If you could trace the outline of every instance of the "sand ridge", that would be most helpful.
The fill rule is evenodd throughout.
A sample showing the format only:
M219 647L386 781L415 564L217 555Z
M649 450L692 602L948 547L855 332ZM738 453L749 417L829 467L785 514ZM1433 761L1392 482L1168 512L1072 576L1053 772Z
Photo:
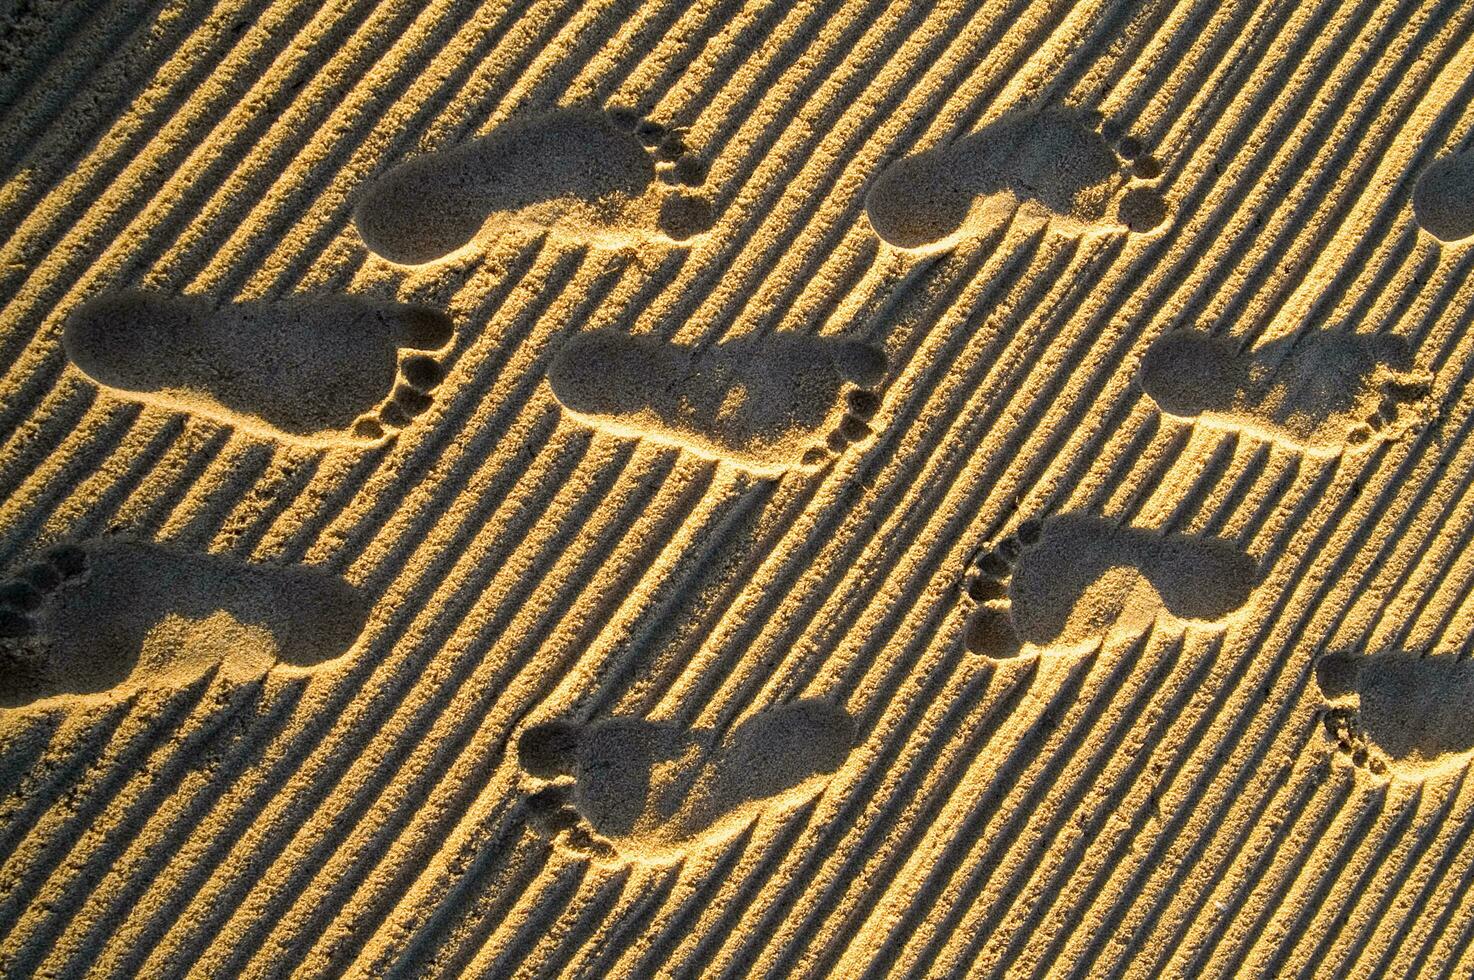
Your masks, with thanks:
M1474 10L1454 3L940 5L309 3L174 5L144 2L6 13L0 89L14 167L0 187L0 615L6 707L0 750L0 973L65 976L1462 976L1474 971L1466 680L1470 612L1470 284L1463 213Z

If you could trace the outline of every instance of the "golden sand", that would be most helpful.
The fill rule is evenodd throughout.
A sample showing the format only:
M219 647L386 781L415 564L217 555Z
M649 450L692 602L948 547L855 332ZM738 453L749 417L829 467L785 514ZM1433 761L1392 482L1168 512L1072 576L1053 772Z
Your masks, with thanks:
M1474 401L1465 384L1474 363L1474 5L1452 0L1168 3L1164 0L908 3L115 0L105 4L10 4L0 25L0 976L928 977L1474 977Z

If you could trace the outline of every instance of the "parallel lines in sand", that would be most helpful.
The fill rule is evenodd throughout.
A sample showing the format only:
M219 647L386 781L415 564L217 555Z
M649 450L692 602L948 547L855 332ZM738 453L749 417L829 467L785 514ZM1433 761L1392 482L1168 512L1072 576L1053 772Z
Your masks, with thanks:
M512 793L505 773L474 775L471 783L461 783L463 770L474 771L477 762L495 759L501 752L500 740L505 738L508 723L514 718L481 724L473 721L474 733L459 723L449 732L436 730L434 744L410 745L415 729L405 727L395 738L396 747L390 750L392 758L419 759L423 757L438 759L426 773L400 776L403 765L363 783L360 775L348 774L343 785L354 785L360 815L378 809L375 800L396 800L395 807L387 810L382 823L364 823L355 832L359 841L387 847L398 855L382 865L376 857L368 860L347 850L333 852L315 829L290 843L287 852L301 856L292 866L274 869L248 886L248 892L238 887L212 893L228 899L233 894L259 903L249 906L263 916L265 924L258 930L250 923L231 926L231 935L251 940L252 937L265 938L265 928L274 928L273 940L283 939L293 951L293 964L321 969L336 962L327 949L345 937L361 936L390 911L392 889L406 886L393 885L394 869L411 862L424 846L410 829L445 827L458 823L479 777L486 793ZM130 514L155 515L149 523L160 518L158 505L142 499L121 499L140 481L149 489L138 496L178 494L169 523L173 533L192 541L221 534L247 551L311 553L342 562L341 541L358 541L369 546L369 552L359 557L353 574L383 586L396 596L408 598L414 616L425 607L427 620L441 623L426 631L406 624L403 628L422 651L451 635L450 620L467 613L454 610L463 599L451 599L447 610L431 615L427 610L441 599L433 597L429 578L422 577L439 566L433 562L423 568L417 566L443 544L445 537L425 536L419 519L406 522L399 514L388 522L393 531L381 536L370 518L384 516L362 495L357 503L349 495L348 488L363 470L331 459L318 472L306 473L298 483L289 481L282 497L253 502L238 498L235 488L224 494L195 492L187 488L205 485L205 470L222 473L237 463L253 458L233 441L218 462L207 462L204 467L182 466L177 484L160 476L168 470L144 469L132 452L107 459L99 455L91 457L98 469L94 485L113 487L114 499L106 500L99 508L83 513L66 507L43 507L40 511L24 510L31 527L86 527L102 519L107 511L126 506ZM960 541L948 547L935 543L919 559L908 559L904 568L886 569L886 574L855 573L836 577L814 575L783 567L781 562L768 569L753 582L748 594L761 596L766 609L761 621L739 630L731 626L720 627L724 638L709 640L710 646L701 644L703 661L696 671L685 678L665 677L654 691L636 687L629 692L637 699L652 704L653 693L675 692L673 702L682 712L705 717L725 717L751 693L754 679L748 672L769 649L781 649L787 643L794 651L781 659L783 667L775 674L770 691L800 690L805 683L817 683L822 690L837 682L852 690L854 697L867 699L866 715L886 715L885 709L873 706L892 702L903 704L901 689L889 690L889 684L882 683L878 695L874 686L850 687L860 681L847 675L851 665L865 663L865 651L844 649L851 641L841 636L845 622L862 621L895 626L903 650L899 662L908 663L915 654L906 648L915 645L912 636L918 628L933 628L948 608L941 599L921 595L923 586L965 545ZM748 849L759 842L739 842L729 852L741 871L740 879L719 885L720 878L712 881L712 889L676 887L669 877L660 880L671 882L669 896L648 904L638 892L639 875L614 888L608 881L581 878L572 891L550 893L551 901L545 906L540 901L525 905L539 922L524 920L522 928L511 935L522 935L526 941L516 941L508 952L495 944L482 946L483 950L506 953L499 964L514 965L520 960L525 966L536 962L554 970L595 970L608 964L593 937L604 935L608 928L626 929L626 923L609 920L599 925L597 911L605 903L624 908L620 901L641 908L649 917L647 927L636 917L636 928L664 929L667 939L647 948L651 955L639 963L654 967L658 962L680 969L709 967L717 970L736 970L736 965L755 952L760 956L759 963L789 963L788 953L754 949L749 940L761 941L766 935L747 935L738 930L722 928L747 922L749 916L769 917L785 908L784 901L792 902L810 883L802 874L783 878L796 859L801 866L809 862L805 849L825 838L848 831L820 825L839 803L831 800L842 788L837 782L817 804L819 812L809 824L795 820L791 842L781 833L773 840L761 844L762 854L748 855ZM832 277L843 280L865 268L865 247L863 236L838 233L858 215L856 209L844 206L849 192L843 183L872 168L869 163L854 166L824 189L828 178L825 168L832 167L835 153L855 145L854 141L864 135L865 124L846 118L845 126L853 126L848 132L838 131L818 142L823 148L809 151L809 138L794 128L759 142L748 156L752 169L733 172L747 174L744 183L760 182L781 188L788 177L800 182L779 193L800 194L820 193L825 203L799 216L803 223L793 254L774 245L793 230L779 222L765 220L742 226L757 234L756 255L737 256L734 252L725 266L718 262L709 268L677 267L671 284L658 297L648 296L638 303L639 309L697 309L716 313L704 317L693 329L727 330L752 312L738 308L738 297L749 286L755 286L780 309L794 311L798 320L812 322L816 304L824 303L823 288L805 286L816 269L824 270L817 278L828 281ZM940 446L950 444L954 436L983 428L983 421L975 421L970 429L959 425L936 428L936 418L930 409L923 411L920 406L929 404L935 389L946 390L935 379L945 362L938 353L946 346L925 348L926 356L922 360L913 360L912 378L931 376L934 380L920 385L912 382L918 396L909 397L903 410L886 406L897 418L925 416L925 424L919 433L884 432L873 451L858 467L849 461L852 471L882 477L888 492L874 501L867 501L863 505L872 516L894 513L916 499L889 483L895 475L904 474L908 465L892 464L879 458L894 446ZM949 790L963 782L960 772L989 765L993 745L985 735L971 748L973 755L951 756L945 767L916 777L914 789L909 776L895 790L896 807L866 815L869 822L855 827L853 850L845 851L838 869L848 867L853 855L871 854L870 861L895 850L875 850L888 821L922 819L914 815L936 814L945 805L950 808L948 812L959 812L960 798L947 799ZM903 521L894 527L902 529L900 537L862 539L850 547L854 553L874 557L887 556L894 560L904 542L938 542L955 539L960 515L971 507L984 514L997 505L982 506L986 501L1001 500L1005 492L962 491L960 481L985 475L990 471L974 465L955 467L953 458L943 457L947 465L914 473L900 481L902 488L928 475L943 475L943 484L931 495L918 499L946 501L948 512L954 515L932 525ZM1248 488L1270 487L1280 500L1296 500L1290 486L1280 484L1281 474L1294 471L1281 466L1284 457L1275 455L1274 464L1261 472L1266 457L1248 443L1238 453L1224 448L1232 442L1222 442L1205 457L1201 445L1191 457L1198 462L1206 460L1211 466L1201 472L1217 487L1228 486L1230 500L1248 500ZM1061 438L1071 447L1110 445L1109 428L1086 433L1054 432L1045 424L1070 418L1069 412L1039 412L1010 405L994 408L986 396L975 403L957 402L952 418L960 419L964 410L983 420L991 415L977 410L986 407L997 412L997 419L1038 420L1040 435L1030 440L1026 458L1005 469L1010 474L1027 473L1031 461L1047 457ZM1060 798L1066 813L1100 786L1132 786L1135 774L1148 761L1145 754L1133 763L1121 762L1107 770L1099 777L1111 782L1093 784L1084 778L1090 758L1101 758L1099 746L1090 753L1049 759L1054 777L1039 788L1039 800ZM1430 534L1439 547L1435 552L1424 552L1419 565L1410 565L1406 558L1381 557L1362 573L1376 576L1382 582L1385 569L1392 582L1407 581L1417 567L1417 581L1427 583L1426 597L1448 572L1439 571L1450 566L1442 556L1451 554L1444 545L1466 523L1463 496L1453 511L1444 511ZM926 757L915 754L934 744L940 728L930 727L940 723L927 714L926 717L906 718L907 708L900 712L902 721L889 723L901 737L888 737L877 745L884 758ZM835 509L840 500L828 489L780 521L791 526L799 535L791 540L802 540L820 527L842 527L858 531L861 520L835 517L797 518L797 513L812 514L814 509ZM1125 408L1118 410L1117 420L1129 415L1135 431L1145 436L1145 445L1152 447L1155 462L1139 471L1138 480L1159 471L1172 454L1163 450L1179 437L1181 427L1143 428L1142 416ZM1288 255L1303 256L1317 245L1315 229L1332 227L1318 215L1301 235L1265 236L1281 243L1267 250L1263 246L1252 250L1256 261L1275 261ZM1054 494L1048 487L1068 486L1065 476L1076 463L1071 460L1050 461L1042 476L1047 482L1041 486L1039 477L1009 475L1010 486L1018 486L1037 499L1049 499ZM449 786L443 812L420 818L403 808L416 792L429 791L439 774L454 773L459 789ZM1043 914L1039 909L1027 909L1016 904L1004 904L983 915L978 936L984 938L997 923L1017 921L1021 915L1025 923L1037 921L1047 924L1055 919L1038 917ZM1110 362L1104 352L1113 350L1109 341L1096 348L1099 352L1083 375L1087 382L1080 389L1088 399L1109 393L1121 395L1122 387L1119 384L1101 388L1102 381L1109 381L1109 371L1095 371L1092 378L1092 369ZM933 677L922 690L963 690L973 687L973 680L963 680L965 673L970 668L957 664L955 657L941 658L941 677L948 678L945 685ZM548 576L547 582L560 582L556 594L560 597L549 602L577 602L577 589L566 591L561 584L569 577L558 571L558 566L538 558L519 569L528 574ZM1190 659L1143 661L1124 683L1144 695L1149 685L1143 682L1155 669L1187 670ZM945 957L945 962L968 963L974 951L966 938L937 932L937 954ZM1269 516L1268 505L1257 500L1243 505L1251 509L1245 516L1228 517L1225 509L1205 520L1240 524L1242 533ZM538 941L538 930L553 920L543 918L545 913L561 908L567 922L576 928L565 940ZM162 817L150 827L178 826L181 814L192 813L202 797L178 794L179 801L161 809ZM288 719L281 730L283 741L273 751L284 749L303 732L303 718L321 708L321 702L288 711L296 720ZM435 896L431 891L416 895L416 908L430 913L432 919L452 903L454 895L470 894L471 881L448 896ZM99 937L90 933L80 936L81 945L73 946L70 940L57 946L64 952L48 962L60 963L64 954L77 969L85 961L85 955L76 951L98 948ZM55 499L55 488L64 485L56 472L33 476L28 472L21 482L43 495L32 500ZM728 592L715 610L717 622L735 623L739 613L746 615L747 602ZM331 533L314 543L290 526L299 514L315 514L319 527L328 527ZM341 886L332 886L329 876L362 874L366 869L377 868L365 882L363 894L342 892ZM240 276L241 260L257 254L252 249L231 253L208 276ZM205 960L190 959L204 951L193 941L178 937L173 941L183 957L180 962L225 963L234 961L212 959L214 952L205 952ZM484 478L469 478L444 495L441 502L428 514L433 519L445 510L448 510L463 488L482 487ZM679 697L680 692L687 690L693 677L708 676L698 683L710 685L714 700L703 699L699 704ZM104 837L105 847L128 854L136 859L144 838ZM288 777L287 770L277 770L292 785L305 788L325 762L313 762L311 768L291 768L296 775ZM667 624L685 611L672 606L648 621L648 629L660 636L672 628ZM762 194L744 197L742 209L761 218L775 198ZM154 453L144 453L152 468L152 455L179 463L181 450L178 438L159 445ZM500 417L515 426L524 424L525 413L541 410L522 404L525 393L512 401L516 404ZM251 817L251 825L296 830L301 816L294 814L283 822L279 818ZM1100 716L1120 719L1111 707L1096 699L1072 709L1088 720L1093 712L1106 712ZM411 688L407 683L387 687L369 687L368 690L392 691L396 704L419 696L420 687ZM1005 843L1015 844L1006 851L1015 870L1028 867L1025 839ZM374 642L375 658L392 644L398 658L423 657L425 653L409 654L398 649L399 643L380 632ZM1318 166L1332 166L1356 158L1350 146L1327 151ZM322 503L306 493L324 483L344 488L337 497ZM747 644L755 649L728 664L713 659L721 647L739 649ZM101 900L117 906L118 896L130 893L116 875ZM467 416L448 411L439 424L464 432L475 428L462 420ZM239 231L244 241L273 227L269 214L264 222L253 218L250 228ZM457 562L474 553L470 543L451 537L449 548ZM239 796L232 790L209 809L226 812L251 795ZM351 677L331 697L343 700L356 695L359 681L368 678ZM51 935L59 928L56 922L26 919L25 928L40 930L37 935ZM218 870L238 865L219 857L207 866L218 869L209 873L222 882L231 873ZM277 258L256 256L266 263L261 266L264 275L275 276L281 282ZM1063 389L1068 376L1055 376L1046 366L1038 374L1049 376L1046 383L1055 390ZM854 904L840 903L826 909L842 920L853 914ZM1060 833L1060 825L1029 831L1040 836L1027 839L1045 841ZM1340 892L1324 897L1324 914L1318 914L1313 921L1317 924L1328 917ZM294 751L304 764L321 751L315 743ZM1276 211L1288 219L1305 213L1292 200ZM687 938L668 932L672 921L695 929ZM767 30L766 11L754 11L753 30ZM877 288L877 282L869 278L851 288L861 295ZM592 666L615 655L614 651L578 658ZM273 253L290 264L297 240ZM465 574L453 575L463 592L479 579ZM338 926L319 937L310 935L314 926L333 921ZM1355 183L1353 176L1363 176L1367 171L1347 168L1352 175L1342 178L1341 188L1348 189ZM611 562L628 553L624 545L612 544L607 552ZM649 511L649 520L658 524L659 518L670 514L664 504ZM778 941L783 944L775 948L794 950L794 934L788 930ZM292 790L299 802L329 791L327 789L307 791L304 797L303 790ZM1351 195L1335 193L1334 211L1342 212ZM721 276L708 269L719 268L736 272L730 283L720 283ZM414 456L396 449L384 463L401 462ZM114 956L109 962L127 962L118 956L126 954L113 942L106 947ZM823 88L796 89L799 104ZM474 839L476 832L469 814L464 828L456 832ZM1113 738L1134 736L1134 729L1119 724ZM179 756L158 755L164 766L180 766ZM1022 737L1017 734L1026 719L1020 717L1010 724L1011 738ZM916 607L908 614L896 598L910 596ZM1397 556L1417 555L1411 544L1397 546ZM1237 210L1242 203L1237 192L1222 204ZM833 648L836 659L821 668L824 650ZM1058 862L1046 865L1039 880L1060 870ZM1076 838L1072 854L1089 855L1091 848L1081 848L1081 839ZM764 162L764 155L772 150L782 151L776 157L782 164ZM1210 657L1190 662L1193 670L1205 670ZM1009 962L1029 962L1017 951L1007 951ZM862 805L868 792L854 792L851 805ZM850 98L853 94L837 84L834 98ZM629 649L624 655L623 664L632 664L639 651ZM332 221L318 225L317 241L333 226ZM326 738L322 745L342 737L309 734L309 741ZM259 461L262 469L277 463L270 453ZM397 562L416 569L402 576L394 567ZM1348 591L1342 585L1323 595L1341 597ZM779 597L769 598L761 589L778 586ZM678 905L682 911L668 919L665 906ZM721 516L721 503L701 504L712 509L713 516ZM877 770L867 768L865 781L883 777ZM1059 297L1048 302L1055 311L1067 305ZM785 59L798 54L795 46L783 46ZM533 448L551 445L536 438L524 444ZM144 418L127 426L131 432L141 424L158 422ZM469 664L473 661L472 651L461 652L462 663ZM1300 479L1301 489L1313 489L1315 480ZM565 647L571 654L578 654L583 641ZM219 783L198 791L224 793ZM1205 778L1218 780L1221 769L1210 769ZM462 967L486 963L484 960L460 960ZM1211 282L1231 282L1233 277L1209 276ZM370 484L385 487L394 485L392 480L370 481ZM102 813L112 815L127 812L104 806ZM1224 301L1204 297L1201 302L1212 306ZM1064 914L1068 906L1049 910L1048 915ZM758 329L770 328L775 320L752 325ZM472 931L484 937L487 943L491 942L494 933ZM608 689L602 697L618 696L618 687ZM310 937L316 945L311 951L301 944ZM1192 297L1186 297L1187 310L1200 302ZM1165 307L1183 309L1181 298ZM662 69L666 80L672 75L668 62ZM257 892L270 888L272 894L257 899ZM507 677L519 676L509 661ZM1297 630L1297 635L1314 635L1314 629ZM1390 221L1393 211L1384 208L1382 218ZM210 439L220 448L216 431L210 431ZM828 246L843 243L831 257ZM1216 711L1201 716L1206 720L1218 718ZM713 47L711 57L720 59L720 51ZM700 285L703 288L682 290L685 285ZM1076 276L1090 265L1076 266ZM1131 499L1128 492L1117 497L1123 501ZM79 893L71 891L73 908ZM1439 502L1429 498L1428 507L1435 507ZM1406 281L1406 274L1395 277L1399 283ZM1353 144L1356 147L1371 145L1373 141ZM925 658L925 663L936 663L936 657ZM341 204L331 204L341 216ZM1238 308L1237 301L1229 301L1229 308ZM1030 371L1021 376L1037 380ZM602 497L596 497L594 506L601 505ZM415 910L408 921L423 913ZM438 454L420 458L438 460ZM1240 188L1249 185L1249 180L1239 182ZM950 482L945 479L947 473L955 474ZM845 553L845 548L835 549L834 554ZM1079 677L1081 684L1093 675ZM789 165L786 161L799 160L796 166ZM545 454L537 457L546 466ZM911 102L897 103L896 106L910 106ZM515 361L518 370L527 365ZM1174 519L1186 519L1186 511ZM486 651L477 651L474 656L484 656ZM68 925L69 937L76 927ZM767 512L768 503L757 509ZM425 680L420 686L428 686L433 681ZM307 725L306 733L312 733L313 726ZM542 77L557 78L557 72ZM1350 220L1355 210L1345 212ZM1272 159L1260 157L1270 166ZM277 883L286 882L284 892ZM1345 486L1344 480L1338 480L1338 486ZM505 446L520 440L508 440ZM444 741L444 753L438 743ZM802 902L788 907L802 907ZM1072 454L1058 453L1061 458ZM1184 755L1184 766L1190 756Z

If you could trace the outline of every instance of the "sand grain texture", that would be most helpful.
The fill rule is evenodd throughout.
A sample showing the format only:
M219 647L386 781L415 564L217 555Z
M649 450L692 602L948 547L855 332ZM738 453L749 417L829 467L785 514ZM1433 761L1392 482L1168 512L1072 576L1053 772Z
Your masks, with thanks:
M6 977L1466 977L1474 974L1474 399L1466 385L1474 362L1474 5L1446 0L920 2L119 0L105 4L21 3L0 14L0 965Z

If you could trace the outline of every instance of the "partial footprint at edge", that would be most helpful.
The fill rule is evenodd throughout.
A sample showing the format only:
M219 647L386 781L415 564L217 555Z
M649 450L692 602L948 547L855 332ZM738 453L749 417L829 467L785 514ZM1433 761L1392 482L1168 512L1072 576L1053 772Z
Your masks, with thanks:
M630 718L611 718L585 725L554 721L525 729L519 741L519 759L534 787L527 800L531 825L572 850L606 859L674 860L693 847L732 836L765 812L791 809L813 797L848 758L856 736L850 715L825 701L801 700L754 714L722 737L713 732Z
M706 166L686 149L681 133L622 110L566 109L512 122L470 143L407 161L371 183L356 207L355 221L364 243L375 253L397 264L421 265L447 257L487 233L503 228L545 232L596 246L613 248L645 241L687 242L709 229L714 220L709 200L689 189L705 181Z
M1066 234L1147 233L1162 225L1167 219L1166 203L1158 191L1142 183L1160 176L1161 164L1144 153L1140 143L1108 122L1097 127L1095 117L1059 108L1009 116L949 145L896 161L879 176L867 194L866 209L873 228L884 241L901 248L927 252L952 247L964 238L980 235L1012 219L1047 226Z
M1044 521L1023 521L1015 532L980 550L965 573L963 588L968 599L976 604L965 626L965 642L971 652L1002 660L1029 652L1080 653L1093 651L1114 636L1140 636L1164 614L1180 622L1219 623L1244 605L1256 582L1256 564L1251 557L1218 539L1170 534L1128 527L1085 515L1064 515Z
M340 656L354 644L366 620L370 605L359 591L333 575L311 568L248 563L220 556L182 553L158 544L106 538L80 546L60 546L0 588L0 707L23 707L39 701L121 696L137 690L182 687L218 665L223 675L238 680L257 678L273 667L310 668Z
M1451 655L1424 655L1399 651L1371 655L1333 654L1322 657L1316 666L1316 681L1328 705L1323 717L1326 731L1343 758L1378 775L1390 774L1413 781L1466 765L1474 748L1474 663Z
M875 389L885 377L886 359L879 350L861 342L787 333L720 342L702 351L645 336L596 331L573 336L557 353L547 373L552 390L565 409L585 423L629 438L652 438L715 459L723 459L761 475L776 475L792 468L812 470L823 467L848 445L870 438L869 422L881 404Z
M198 412L275 438L315 445L377 442L398 431L429 406L443 372L438 360L426 353L446 346L454 331L447 315L424 306L380 303L354 297L301 298L275 302L242 302L217 308L199 298L132 290L102 296L83 305L66 321L62 341L72 363L96 382L141 401L171 409Z
M1443 243L1456 243L1474 237L1474 151L1466 151L1434 161L1419 177L1412 194L1414 214L1421 227Z
M1188 420L1201 420L1217 427L1250 431L1312 454L1326 456L1396 438L1430 418L1431 373L1409 369L1410 353L1402 337L1320 330L1297 339L1276 341L1249 352L1239 352L1231 342L1205 333L1176 332L1163 335L1146 351L1140 371L1140 385L1164 412Z

